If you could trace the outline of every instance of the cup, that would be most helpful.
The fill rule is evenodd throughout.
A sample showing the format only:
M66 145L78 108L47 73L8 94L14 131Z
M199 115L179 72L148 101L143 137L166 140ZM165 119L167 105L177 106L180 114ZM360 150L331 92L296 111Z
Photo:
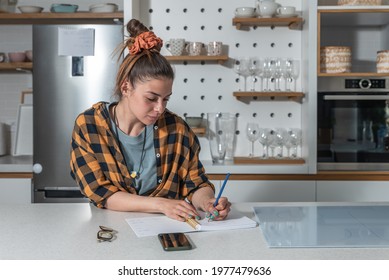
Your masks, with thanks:
M207 137L209 142L212 161L215 164L223 164L226 158L227 151L230 153L229 157L233 158L233 153L236 124L236 117L231 114L227 113L207 113Z
M240 17L250 17L254 16L255 10L255 8L251 7L239 7L235 9L235 16Z
M289 15L295 15L296 11L296 8L292 6L281 6L283 7L278 7L277 10L277 14L280 15L286 16Z
M185 39L179 38L173 38L175 39L171 39L168 41L168 45L167 48L173 56L178 56L182 55L183 51L185 47Z
M220 56L222 53L222 42L214 41L210 42L209 42L207 46L207 55L210 56Z
M203 43L199 42L189 42L185 48L187 52L190 56L196 56L200 55L203 47Z

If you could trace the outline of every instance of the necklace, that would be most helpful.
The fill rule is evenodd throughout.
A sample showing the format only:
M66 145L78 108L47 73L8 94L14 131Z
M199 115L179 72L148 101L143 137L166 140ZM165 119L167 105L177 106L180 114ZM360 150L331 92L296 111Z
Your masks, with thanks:
M145 156L145 147L147 131L147 126L145 126L144 132L144 136L143 140L142 149L138 171L132 170L130 173L131 178L136 179L138 179L140 176L142 170L143 172L143 163ZM117 118L116 111L117 105L115 105L113 114L115 125L115 130L120 150L123 155L124 160L126 164L126 166L128 166L125 158L124 155L119 137L118 129L119 123L118 119Z

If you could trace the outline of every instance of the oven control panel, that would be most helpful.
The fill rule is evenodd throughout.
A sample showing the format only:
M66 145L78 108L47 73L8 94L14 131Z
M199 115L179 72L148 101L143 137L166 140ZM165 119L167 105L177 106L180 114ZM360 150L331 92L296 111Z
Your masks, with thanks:
M386 87L386 80L384 79L345 79L345 88L348 89L385 89Z

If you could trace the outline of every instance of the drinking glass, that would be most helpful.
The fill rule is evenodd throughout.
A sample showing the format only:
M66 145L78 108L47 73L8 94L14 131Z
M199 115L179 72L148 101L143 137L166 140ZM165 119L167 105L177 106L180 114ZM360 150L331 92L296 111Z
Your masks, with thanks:
M248 139L251 143L251 148L250 152L249 157L253 157L254 155L254 143L259 137L259 128L258 124L254 123L248 123L246 129L246 134Z
M296 83L298 76L299 78L300 72L300 61L296 60L292 60L291 63L292 63L291 68L291 78L293 79L294 85L294 91L296 91L297 83Z
M274 130L275 134L274 137L275 153L274 157L276 158L280 158L284 157L283 149L289 137L288 136L288 131L284 128L277 128Z
M272 58L271 61L270 65L271 71L271 76L274 80L274 90L277 91L281 91L280 84L280 80L282 76L281 67L281 59L279 58Z
M269 158L269 145L271 144L272 138L270 137L271 129L269 128L259 128L259 137L258 139L263 148L262 156L261 157L265 159L268 158Z
M244 78L244 86L243 91L246 91L247 89L247 77L250 76L249 69L249 59L247 58L239 58L235 60L234 69L235 73L237 73L240 81L240 77L243 76ZM239 91L241 91L240 86L239 84Z
M292 80L292 70L293 72L292 65L292 59L289 58L285 60L285 70L284 74L285 82L285 90L287 91L291 91L291 87L290 87Z
M290 155L291 158L298 158L298 147L301 146L302 142L302 132L300 128L293 128L289 129L289 135L290 139L289 139L292 151Z
M263 88L263 91L270 91L270 88L269 83L271 79L272 75L271 66L271 59L269 58L265 58L263 61L263 71L262 76L265 82L266 82Z
M259 79L260 77L261 83L260 91L262 91L262 76L263 62L258 58L251 57L250 59L249 66L249 71L250 75L252 78L252 84L251 91L255 91L255 84L257 80L257 76Z

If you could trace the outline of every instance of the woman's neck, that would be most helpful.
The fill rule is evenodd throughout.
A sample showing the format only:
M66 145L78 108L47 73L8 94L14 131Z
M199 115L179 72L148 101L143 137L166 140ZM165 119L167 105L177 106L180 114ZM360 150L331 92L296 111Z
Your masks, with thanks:
M118 104L117 105L113 107L113 110L112 115L117 118L115 119L114 120L119 129L129 136L138 136L144 129L145 125L141 122L130 112L128 107L122 102L118 102Z

